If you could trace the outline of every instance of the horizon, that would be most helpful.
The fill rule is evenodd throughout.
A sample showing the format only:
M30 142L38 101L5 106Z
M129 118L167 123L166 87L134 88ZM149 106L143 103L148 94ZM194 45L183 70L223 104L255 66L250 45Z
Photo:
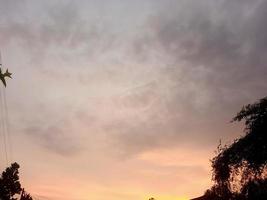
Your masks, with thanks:
M5 92L1 89L1 95L6 95L10 130L8 161L20 163L20 178L23 186L34 198L48 200L125 200L147 200L152 197L158 200L188 200L202 195L213 184L210 160L215 156L216 149L219 143L228 144L243 134L243 123L229 123L243 106L266 96L267 86L267 25L267 0L250 0L205 0L201 1L187 0L111 0L107 1L99 0L45 0L0 0L0 47L3 69L8 69L12 74L12 79L8 79ZM7 167L5 162L2 135L0 139L0 171Z

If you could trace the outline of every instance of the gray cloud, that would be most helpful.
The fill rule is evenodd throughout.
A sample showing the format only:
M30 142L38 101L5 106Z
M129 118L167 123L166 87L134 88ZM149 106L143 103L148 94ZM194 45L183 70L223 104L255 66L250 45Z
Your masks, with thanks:
M38 126L34 125L29 127L24 130L26 135L30 136L29 138L33 139L37 143L42 146L49 151L56 153L63 156L69 156L74 155L80 152L82 147L81 148L81 144L72 136L76 133L75 132L71 132L71 130L67 130L67 128L61 125L60 126L56 125L49 126L47 127L43 125L44 126ZM69 126L66 123L65 126Z
M136 153L152 148L172 146L185 143L204 144L217 142L228 129L224 127L241 106L264 96L266 92L267 68L266 64L267 58L266 15L267 0L235 0L231 1L223 0L214 1L210 0L199 1L189 0L174 1L170 0L153 2L153 6L147 8L157 8L143 25L140 21L132 23L134 16L124 18L125 11L118 13L115 18L116 22L108 15L115 15L116 7L110 4L104 9L95 8L99 13L94 17L88 14L89 10L83 9L83 3L78 4L73 1L38 3L26 0L22 2L14 1L10 4L6 1L1 1L0 41L4 46L13 43L24 48L29 57L34 57L38 66L47 52L62 56L63 64L56 69L36 72L47 82L45 87L58 88L54 92L62 91L64 98L68 95L72 86L94 86L94 92L107 93L117 87L137 85L141 82L141 87L136 87L110 100L114 114L119 111L131 113L125 117L112 118L104 122L98 120L91 122L103 127L108 141L117 144L121 151ZM54 146L55 151L64 152L63 147L57 147L61 138L72 146L72 140L64 135L65 129L62 125L34 129L38 132L37 137L42 138L44 146ZM68 68L70 60L75 60L72 64L76 68L81 63L88 68L83 71L74 73ZM91 89L83 89L75 95L84 95L85 91L93 93ZM72 81L76 78L81 80L69 85L63 81ZM92 67L83 63L85 57L86 63L90 62L98 67ZM45 61L47 66L53 63L53 59ZM46 144L49 140L54 139L56 143ZM95 55L100 62L93 63ZM86 120L83 113L77 116ZM135 9L139 10L139 5L135 5ZM101 110L101 104L95 107ZM94 7L102 7L101 3ZM51 136L50 131L57 134ZM34 95L39 95L39 89ZM53 96L52 92L45 93ZM142 17L146 16L142 10Z
M157 15L149 19L145 36L137 39L132 47L134 56L143 63L145 58L147 63L154 59L162 58L166 65L159 70L160 74L157 79L157 86L153 85L147 90L140 89L137 94L130 94L126 99L122 99L122 104L128 105L129 101L135 102L132 106L139 105L138 102L146 108L151 105L146 111L142 111L131 119L123 119L113 123L111 130L115 132L114 138L123 148L136 153L153 148L191 143L203 146L203 144L218 142L219 138L227 138L234 131L235 127L227 124L234 115L244 104L250 103L266 95L267 65L267 40L266 11L267 1L263 0L251 1L208 1L168 1L160 2L162 8ZM137 116L147 116L146 120L142 121ZM153 107L150 102L154 102ZM179 114L184 115L179 118Z
M258 1L222 1L216 1L216 3L209 1L203 1L199 2L191 1L186 1L181 9L176 9L180 3L171 4L171 8L167 6L165 11L169 11L167 16L161 15L155 19L151 26L160 49L162 51L176 59L176 66L183 60L187 63L185 71L185 75L187 75L189 80L196 81L191 73L203 73L208 76L200 82L206 81L207 86L212 85L217 88L210 88L210 90L222 89L233 90L231 94L235 96L241 94L234 94L236 89L243 90L248 90L258 84L261 91L266 90L263 80L266 80L266 39L265 33L267 32L265 24L267 2L260 0ZM203 71L199 71L200 67L202 67Z
M15 44L23 49L28 49L24 51L31 59L40 65L48 52L52 52L60 56L65 60L69 56L73 57L74 51L76 56L78 55L94 57L96 53L103 52L108 48L111 48L113 42L115 41L111 31L110 31L104 26L104 22L98 19L93 20L81 14L82 6L71 1L58 2L48 1L46 3L34 2L25 0L24 2L15 1L11 3L3 3L2 11L0 15L1 19L0 24L1 35L0 40L3 49L7 44Z

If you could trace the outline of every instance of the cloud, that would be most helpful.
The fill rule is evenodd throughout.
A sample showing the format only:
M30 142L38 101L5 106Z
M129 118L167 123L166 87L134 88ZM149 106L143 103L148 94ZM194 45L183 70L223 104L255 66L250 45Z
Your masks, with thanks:
M267 66L267 42L265 20L267 16L266 10L267 2L262 0L254 1L208 1L190 1L168 1L160 2L161 7L156 15L148 19L147 25L144 31L144 37L137 37L132 47L133 57L147 65L152 64L154 60L160 60L159 66L154 65L154 71L158 71L153 85L145 88L140 88L120 99L120 105L130 106L137 112L131 117L113 120L108 128L112 133L112 138L128 152L137 153L159 147L166 147L183 144L196 144L200 145L213 143L237 131L236 127L227 124L238 110L245 104L252 102L266 95Z
M111 0L107 2L102 1L30 0L0 0L0 41L5 63L14 75L14 79L9 81L8 98L11 120L17 142L16 151L30 170L29 174L41 181L29 181L32 185L51 188L57 194L62 189L81 185L79 193L68 195L70 199L78 194L84 198L92 191L91 197L102 198L113 195L115 199L122 198L120 191L126 191L130 198L141 197L142 191L153 193L178 193L195 194L203 190L209 185L208 159L212 156L212 152L219 140L230 141L241 134L242 128L228 123L234 115L244 104L250 103L266 95L267 66L267 30L266 21L267 0L201 0L173 0L123 1ZM57 185L51 185L51 180L56 177L65 177L71 181L60 180ZM40 178L40 169L50 172L48 177ZM37 150L30 159L23 156L33 149ZM127 191L128 188L136 188L134 192ZM199 178L199 182L195 182L195 177ZM34 159L38 162L27 162ZM67 175L75 173L71 178ZM45 159L39 159L41 154Z
M139 20L133 11L129 17L126 12L116 13L115 5L108 5L106 10L98 3L95 9L87 5L70 1L58 2L49 1L45 3L26 1L10 5L3 2L3 10L8 8L11 17L1 13L0 30L1 28L0 42L8 46L14 44L26 51L19 52L35 58L34 64L30 63L28 71L22 70L21 78L25 84L24 77L43 61L48 70L34 71L35 75L27 84L36 86L34 91L35 97L30 101L40 101L55 108L55 102L69 105L79 102L81 107L91 107L82 112L90 110L93 120L90 125L101 128L107 143L116 144L114 151L135 154L155 148L187 144L202 145L216 142L225 135L230 136L234 131L227 124L240 107L265 95L266 91L266 57L266 32L265 23L267 2L263 0L246 1L235 0L231 1L221 0L217 1L207 0L202 1L186 0L175 1L174 0L152 2L154 10L145 15L143 9ZM64 124L36 128L43 141L48 141L50 131L56 131L54 138L56 147L61 138L68 140ZM82 121L89 120L81 114ZM46 83L37 85L40 79ZM114 18L109 18L109 14L115 14ZM92 10L97 10L90 16ZM55 110L50 109L50 115ZM34 103L29 103L32 108ZM50 54L44 60L46 54ZM140 7L136 4L135 9ZM92 96L95 100L91 101Z
M49 126L47 127L43 125L44 126L38 126L34 125L29 127L24 130L26 135L31 139L32 139L47 150L58 154L64 156L71 156L76 154L80 152L82 148L80 143L76 140L74 136L75 132L70 132L69 127L68 128L63 126L55 125ZM67 124L64 125L67 126Z
M198 81L213 92L218 90L222 92L219 98L223 97L223 91L230 92L231 98L235 98L238 94L241 100L244 96L236 92L237 88L242 94L245 90L250 93L251 88L257 86L261 93L266 89L264 82L266 78L266 37L264 36L267 31L264 25L266 16L265 9L267 5L267 1L247 1L240 3L240 1L216 1L216 3L207 0L202 2L188 1L184 1L177 3L173 3L168 6L161 12L159 16L154 18L151 23L152 30L155 36L155 41L158 45L159 51L163 52L173 59L174 67L178 67L180 62L186 62L184 74L191 81ZM195 80L194 73L203 74L206 79L199 80ZM162 14L168 11L168 15ZM254 92L258 95L260 93Z
M80 128L85 126L85 123L90 125L89 121L94 121L94 118L85 113L74 105L73 105L66 101L63 104L63 100L60 98L58 99L52 99L52 103L47 99L42 99L42 101L33 101L30 105L24 104L19 105L22 108L17 108L23 115L13 119L16 123L16 127L19 128L20 136L27 140L31 143L36 145L50 154L56 154L67 157L74 156L79 154L84 151L85 145L81 139L83 130ZM33 111L28 113L25 109ZM38 109L38 114L34 111Z
M11 3L3 3L1 16L0 27L1 32L0 41L3 48L11 44L16 44L17 49L18 47L25 50L22 52L24 53L39 65L48 54L55 54L65 59L69 57L80 56L87 57L89 54L91 58L97 56L97 53L103 52L112 45L115 40L111 32L107 30L107 29L99 19L93 20L81 14L82 4L77 4L71 1L58 2L48 1L44 3L39 1L34 2L25 0L21 3L16 1ZM8 11L13 14L6 14L6 11Z

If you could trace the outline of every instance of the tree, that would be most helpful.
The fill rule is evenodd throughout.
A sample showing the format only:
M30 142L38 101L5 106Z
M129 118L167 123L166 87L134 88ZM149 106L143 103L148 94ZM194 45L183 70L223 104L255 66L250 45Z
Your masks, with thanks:
M222 147L221 144L218 148L218 155L212 159L213 177L215 184L211 189L206 192L206 195L214 195L217 197L212 199L258 199L267 199L267 181L266 177L267 165L267 96L257 102L243 107L241 111L233 118L233 122L239 122L244 120L245 124L245 136L235 140L231 145Z
M13 200L17 199L12 197L15 195L20 193L22 189L21 190L21 185L19 181L19 175L18 177L19 171L18 173L19 165L16 163L14 163L10 166L12 167L9 167L3 172L1 177L0 180L0 199L3 200Z
M16 163L12 163L10 167L6 168L6 169L2 174L0 178L0 199L3 200L17 200L17 198L13 196L21 194L20 200L32 200L32 197L24 191L25 190L21 188L21 185L19 181L19 172L18 170L20 166Z

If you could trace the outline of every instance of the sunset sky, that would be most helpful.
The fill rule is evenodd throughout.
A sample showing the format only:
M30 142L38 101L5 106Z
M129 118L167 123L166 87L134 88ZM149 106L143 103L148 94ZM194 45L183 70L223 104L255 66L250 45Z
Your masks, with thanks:
M242 134L242 124L231 124L231 119L244 105L266 96L267 84L267 0L44 0L0 0L0 46L4 68L8 68L13 74L13 79L7 81L6 95L8 103L12 151L9 151L9 159L20 164L20 177L23 186L38 200L146 200L150 197L154 197L158 200L185 200L202 195L212 184L210 163L220 139L224 145ZM3 150L3 139L0 135L1 146L0 169L6 168Z

